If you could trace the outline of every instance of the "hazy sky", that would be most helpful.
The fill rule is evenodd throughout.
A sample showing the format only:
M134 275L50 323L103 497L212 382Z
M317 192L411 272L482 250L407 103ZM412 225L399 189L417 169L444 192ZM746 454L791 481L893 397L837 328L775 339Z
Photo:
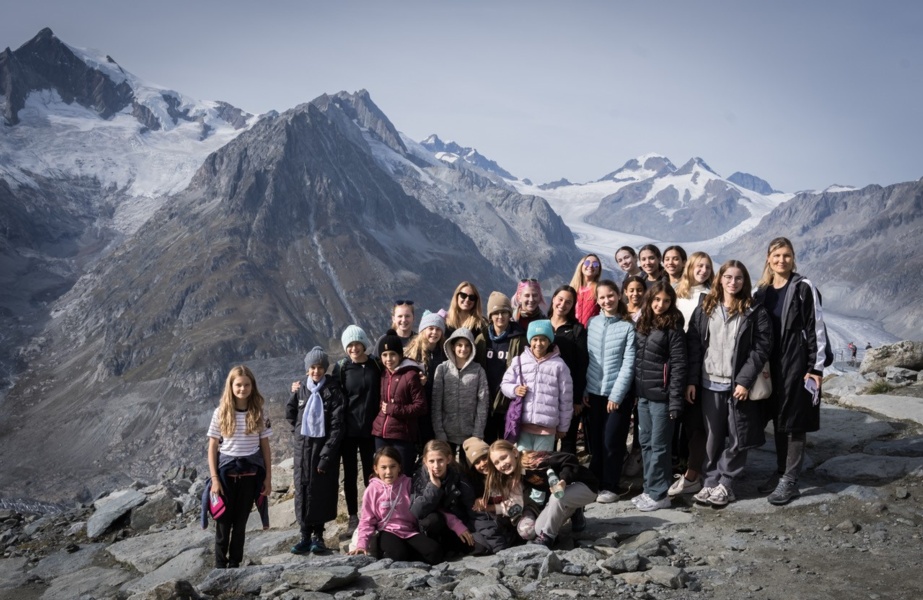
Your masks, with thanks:
M653 2L435 1L328 1L243 2L235 0L157 1L2 0L0 46L17 48L46 26L69 45L102 50L138 77L200 99L224 100L251 112L282 111L326 93L366 89L399 130L418 141L433 133L477 149L515 175L539 183L565 177L576 183L598 179L633 157L650 152L665 154L678 166L696 155L725 177L738 170L759 175L784 192L825 187L834 183L862 186L919 179L923 169L923 3L911 1L664 1Z

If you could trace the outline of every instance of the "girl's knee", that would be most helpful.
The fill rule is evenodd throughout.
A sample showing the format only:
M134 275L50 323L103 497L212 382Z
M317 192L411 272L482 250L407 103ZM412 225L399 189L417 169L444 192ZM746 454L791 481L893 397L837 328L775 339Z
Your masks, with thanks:
M517 531L521 538L528 540L534 539L535 535L535 519L528 517L522 517L517 526Z

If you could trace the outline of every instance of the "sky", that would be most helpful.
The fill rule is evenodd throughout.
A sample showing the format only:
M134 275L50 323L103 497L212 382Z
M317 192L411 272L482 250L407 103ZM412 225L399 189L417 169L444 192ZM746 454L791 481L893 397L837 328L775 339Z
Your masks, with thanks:
M327 93L365 89L399 131L418 141L432 134L475 148L518 177L541 183L563 178L579 183L596 180L637 156L653 152L667 156L677 166L698 155L724 178L739 170L764 178L776 189L788 192L842 185L888 184L920 179L923 168L923 3L904 0L729 1L571 2L472 0L329 1L295 0L258 3L229 0L134 2L99 0L0 0L0 48L18 48L46 26L71 46L98 49L142 79L202 100L223 100L251 112L283 111Z

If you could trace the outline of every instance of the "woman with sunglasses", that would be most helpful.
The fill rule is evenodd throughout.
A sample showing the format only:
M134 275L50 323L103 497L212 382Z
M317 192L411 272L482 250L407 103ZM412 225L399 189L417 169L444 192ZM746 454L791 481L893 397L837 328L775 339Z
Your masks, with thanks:
M516 291L511 300L514 311L513 318L526 332L530 323L534 321L547 319L547 317L541 308L545 303L542 293L540 282L534 278L522 278L519 283Z
M477 289L473 283L463 280L455 289L445 319L445 339L450 338L456 329L465 328L471 331L474 338L478 339L481 333L485 330L487 323L483 316L483 310L480 296ZM475 344L475 361L484 368L486 364L486 346L482 341Z
M576 318L585 328L590 318L599 314L600 309L596 299L596 287L601 275L601 263L599 257L594 254L587 254L578 263L570 284L573 289L577 291L575 310Z

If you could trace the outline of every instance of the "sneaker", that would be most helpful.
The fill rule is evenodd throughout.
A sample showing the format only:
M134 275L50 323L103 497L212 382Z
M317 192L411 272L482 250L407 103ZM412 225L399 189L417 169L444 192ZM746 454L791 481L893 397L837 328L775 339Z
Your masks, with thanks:
M701 490L703 486L703 480L701 476L692 481L688 480L684 475L681 474L676 476L676 480L670 487L667 493L670 497L686 494L692 494Z
M584 531L587 527L587 523L583 508L579 508L574 511L571 517L571 528L572 532L577 533Z
M601 503L613 503L617 501L619 497L616 493L609 490L603 490L598 494L596 502Z
M638 504L638 509L643 512L649 512L667 508L670 508L672 501L668 495L666 495L660 500L654 500L647 495L648 502L643 504Z
M643 493L631 499L632 504L636 506L640 506L648 504L654 502L647 493Z
M623 467L622 474L628 477L636 477L642 474L643 468L642 459L640 449L633 449L626 458Z
M711 504L710 500L711 494L714 488L710 487L704 487L692 497L698 503L707 505Z
M556 539L543 532L537 535L530 543L533 544L542 545L547 548L551 549Z
M319 536L312 536L310 543L310 552L314 554L323 554L329 551L324 542L323 538Z
M290 553L298 555L306 554L311 552L311 540L307 539L303 539L290 549Z
M795 482L781 478L773 492L767 498L768 502L774 505L779 506L785 505L801 495Z
M734 502L736 498L732 490L720 483L719 485L711 489L711 492L709 496L709 503L714 506L726 506L729 502Z
M351 536L357 528L359 523L359 519L358 515L350 514L348 520L347 529L346 534Z
M773 472L763 483L757 486L757 491L762 494L769 494L775 490L781 478L782 473Z

